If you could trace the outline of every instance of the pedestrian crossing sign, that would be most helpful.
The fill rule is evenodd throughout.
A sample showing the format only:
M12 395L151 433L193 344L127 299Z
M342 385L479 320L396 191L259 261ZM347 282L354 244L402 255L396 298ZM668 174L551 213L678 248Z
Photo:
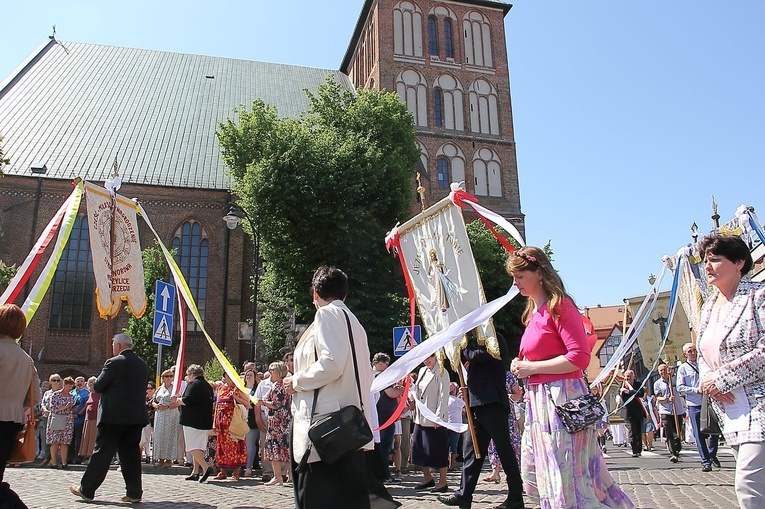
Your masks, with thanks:
M412 326L396 327L393 330L393 342L394 356L402 356L419 344L421 341L421 327L417 324L414 328L414 335L412 335Z

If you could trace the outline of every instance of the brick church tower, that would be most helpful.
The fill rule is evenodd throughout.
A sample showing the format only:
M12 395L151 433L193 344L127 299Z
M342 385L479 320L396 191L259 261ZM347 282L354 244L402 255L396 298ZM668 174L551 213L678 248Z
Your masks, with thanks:
M448 194L450 182L465 181L467 191L479 198L482 204L508 218L524 234L524 217L521 211L504 24L504 18L512 6L503 2L487 0L366 0L340 70L348 75L357 88L373 88L396 91L414 118L418 143L422 153L420 172L428 206Z

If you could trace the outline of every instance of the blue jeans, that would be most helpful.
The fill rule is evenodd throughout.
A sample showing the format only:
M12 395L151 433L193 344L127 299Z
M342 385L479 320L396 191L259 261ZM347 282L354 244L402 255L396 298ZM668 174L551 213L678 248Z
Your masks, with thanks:
M246 445L247 457L246 469L252 469L255 461L258 450L259 442L259 432L258 428L254 428L249 431L245 436Z
M699 455L700 455L702 466L710 466L713 458L717 457L718 441L719 437L716 435L708 435L700 432L700 417L701 407L688 405L689 418L691 422L693 435L695 439Z
M384 479L389 479L391 476L389 467L390 461L390 454L393 448L394 442L394 438L395 426L392 424L384 429L380 430L380 442L379 449L381 458L383 465L383 469Z

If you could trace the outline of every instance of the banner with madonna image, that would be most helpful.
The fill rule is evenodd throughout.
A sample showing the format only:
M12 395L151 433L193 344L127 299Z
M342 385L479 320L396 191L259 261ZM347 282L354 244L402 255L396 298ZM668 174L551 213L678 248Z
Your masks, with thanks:
M423 325L429 337L445 329L460 318L487 303L472 251L461 209L448 196L398 228L399 252L408 282L410 282ZM485 344L492 355L499 358L499 349L493 324L490 319L477 327L477 338L480 344ZM458 369L460 351L466 344L466 339L463 335L446 345L444 350L453 368Z

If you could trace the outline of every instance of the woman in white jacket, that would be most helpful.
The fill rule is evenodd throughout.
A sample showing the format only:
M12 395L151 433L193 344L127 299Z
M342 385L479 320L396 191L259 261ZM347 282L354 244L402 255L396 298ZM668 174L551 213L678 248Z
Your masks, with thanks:
M293 483L296 509L336 509L340 507L367 509L370 505L367 490L363 450L374 450L372 440L359 451L331 465L325 465L310 444L308 430L310 426L314 392L319 390L313 421L347 406L354 405L361 408L368 422L372 422L370 395L372 376L367 364L370 357L366 333L357 319L344 303L348 288L347 276L338 268L322 266L315 272L312 283L313 297L317 310L314 322L298 342L294 354L294 374L283 379L285 387L293 396L292 402L293 424L292 451ZM360 363L355 371L351 340L354 347L356 360ZM306 455L307 465L303 468L297 468ZM359 402L359 388L362 396ZM357 386L356 370L359 378Z
M415 486L414 490L423 490L429 488L438 493L447 491L447 470L449 461L448 448L448 429L442 425L449 422L448 409L450 380L447 371L438 365L435 354L424 360L425 366L420 369L415 387L416 409L414 420L415 425L412 440L412 463L422 467L424 475L423 482ZM423 407L433 413L441 422L435 422L423 414ZM436 485L430 469L439 469L439 481Z

